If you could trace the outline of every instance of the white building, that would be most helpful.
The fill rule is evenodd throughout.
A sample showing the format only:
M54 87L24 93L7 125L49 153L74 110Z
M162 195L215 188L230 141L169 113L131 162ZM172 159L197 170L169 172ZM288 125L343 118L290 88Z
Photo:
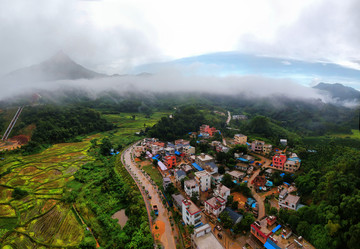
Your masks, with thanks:
M186 225L192 225L196 226L201 224L201 210L190 200L186 199L182 201L182 216L183 220Z
M218 240L211 231L212 230L210 225L209 224L205 224L201 226L195 229L194 228L194 233L191 237L191 248L202 249L224 249L224 248Z
M200 186L201 191L206 191L211 188L211 174L205 170L203 171L195 172L195 179Z
M226 205L226 200L220 197L213 197L205 201L205 211L218 217L221 212L225 209Z
M184 182L184 189L186 193L189 197L191 197L193 193L197 193L199 197L200 194L200 190L199 186L195 180L191 179L192 180L188 180Z
M216 188L214 190L214 194L215 196L223 198L224 200L228 200L227 199L230 194L230 189L228 188L224 185L220 183L221 184L218 184Z
M300 202L300 197L298 196L292 195L287 192L288 191L282 190L279 196L279 201L278 203L280 208L295 210L296 211Z

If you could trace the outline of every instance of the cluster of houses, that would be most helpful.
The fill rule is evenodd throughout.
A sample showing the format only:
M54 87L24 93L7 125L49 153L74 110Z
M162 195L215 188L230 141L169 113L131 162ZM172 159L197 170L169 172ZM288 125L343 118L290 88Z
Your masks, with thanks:
M190 141L182 139L175 140L174 142L161 142L157 139L153 138L145 138L139 145L134 147L134 155L137 157L145 157L151 160L157 164L163 176L163 186L165 190L172 181L171 177L177 186L181 186L183 180L183 194L176 194L172 195L174 205L181 213L184 224L194 226L195 230L192 236L193 248L208 248L209 243L213 244L217 242L220 246L215 248L223 248L211 232L211 227L207 224L203 224L202 214L218 219L219 215L223 212L227 212L234 225L242 220L243 216L226 206L228 196L230 195L230 189L220 183L224 175L218 173L218 167L213 156L203 153L195 155L195 147L190 145ZM231 176L234 184L240 184L246 175L251 175L253 171L261 166L261 164L253 164L255 159L254 156L234 153L234 158L237 162L234 170L225 172ZM297 170L300 166L300 160L296 154L277 153L273 157L271 167L278 170L293 172ZM272 151L272 144L267 144L263 141L255 140L249 143L246 136L242 134L236 134L234 137L234 144L238 144L247 145L249 150L260 154L269 155ZM297 210L299 207L299 197L292 195L286 190L282 190L279 197L279 207ZM201 140L197 142L209 142L205 139L212 138L219 131L208 125L202 125L198 132L189 132L190 137L195 137ZM271 169L267 169L266 174L262 176L257 176L252 183L256 191L269 189L273 186L271 181L267 179L271 174ZM218 152L228 152L229 148L218 141L212 141L211 146ZM194 198L200 199L204 200L202 209L193 202ZM253 208L256 207L256 200L249 198L247 202L248 206ZM261 229L255 224L254 230L256 234L260 234L257 230ZM266 239L261 241L265 244L270 235ZM251 232L253 234L253 225Z
M293 249L297 248L310 249L315 248L307 242L303 240L301 236L297 237L289 227L283 227L277 222L277 218L274 216L269 216L257 221L256 221L251 225L250 230L251 235L247 241L248 244L253 248L261 248L263 247L269 249Z

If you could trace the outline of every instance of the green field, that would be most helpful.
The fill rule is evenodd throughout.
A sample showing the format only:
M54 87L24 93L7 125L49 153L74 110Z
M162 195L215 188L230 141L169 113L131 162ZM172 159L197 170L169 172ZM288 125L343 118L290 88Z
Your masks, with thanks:
M85 230L73 211L70 204L66 204L60 200L66 191L86 189L86 184L73 185L68 183L74 179L73 175L84 164L95 161L95 157L87 152L91 146L90 140L108 137L114 143L125 145L142 138L134 134L147 126L152 126L162 117L168 115L167 113L156 113L147 118L141 114L123 114L116 115L103 115L108 119L119 127L112 131L96 134L88 137L81 142L56 144L40 153L22 157L21 153L5 154L4 160L0 160L0 244L6 248L17 248L60 247L65 248L78 246L85 236ZM29 194L17 200L12 197L15 187ZM85 212L80 214L85 218L93 218L91 214ZM89 210L83 206L81 210ZM132 115L136 115L134 121Z
M143 170L150 175L151 178L156 184L158 186L162 189L163 178L158 169L156 168L151 164L152 165L147 165L142 167Z
M104 133L104 135L109 136L113 144L124 144L126 145L140 139L142 137L134 135L137 132L144 131L146 127L151 127L158 122L161 118L169 115L171 113L160 112L156 112L149 117L151 118L146 118L145 115L146 114L136 113L107 114L103 115L104 118L116 125L118 129L114 131ZM135 120L132 118L135 114Z
M309 137L303 138L303 141L305 145L311 146L324 145L324 146L329 144L330 143L336 144L337 145L360 149L360 134L359 130L352 130L352 134L334 134L323 136Z

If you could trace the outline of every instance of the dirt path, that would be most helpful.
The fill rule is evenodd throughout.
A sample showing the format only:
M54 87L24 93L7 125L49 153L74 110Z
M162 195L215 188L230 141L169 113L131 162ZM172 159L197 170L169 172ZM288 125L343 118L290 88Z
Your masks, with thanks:
M170 222L168 212L165 206L164 206L156 185L151 183L150 181L142 172L137 166L131 153L133 148L132 146L123 152L122 156L122 160L128 171L130 171L132 176L137 183L140 189L141 190L143 185L148 192L152 198L151 198L150 202L147 201L147 197L143 190L141 192L145 200L147 208L149 219L151 220L150 214L152 210L152 205L157 205L159 210L159 214L156 219L156 223L161 225L161 229L157 229L151 224L151 229L155 239L159 241L165 248L171 249L176 247L174 236ZM138 181L135 180L138 179Z
M265 197L261 197L258 193L257 194L253 187L251 189L250 186L252 186L251 183L260 172L260 169L259 169L255 171L248 181L247 185L251 190L252 194L257 202L258 203L259 211L258 220L262 219L265 215L265 208L264 203Z

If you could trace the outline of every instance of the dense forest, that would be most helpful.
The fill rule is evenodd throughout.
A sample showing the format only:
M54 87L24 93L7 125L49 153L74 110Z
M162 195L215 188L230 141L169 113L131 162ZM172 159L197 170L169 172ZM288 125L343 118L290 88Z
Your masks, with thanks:
M302 159L302 173L295 179L296 185L301 196L301 202L309 205L300 209L296 212L292 211L280 210L279 215L280 219L291 226L297 233L302 235L307 239L317 248L360 248L360 215L359 211L360 199L360 154L358 150L333 144L315 147L317 152L303 152L299 155Z
M32 134L30 143L23 149L28 152L35 151L39 147L44 145L70 141L76 137L76 136L88 134L94 132L99 132L109 130L113 128L113 125L101 117L99 112L95 110L83 107L75 106L63 106L48 105L44 106L26 107L22 113L18 123L13 130L13 134L20 133L22 129L26 128L30 125L34 125L35 129Z

